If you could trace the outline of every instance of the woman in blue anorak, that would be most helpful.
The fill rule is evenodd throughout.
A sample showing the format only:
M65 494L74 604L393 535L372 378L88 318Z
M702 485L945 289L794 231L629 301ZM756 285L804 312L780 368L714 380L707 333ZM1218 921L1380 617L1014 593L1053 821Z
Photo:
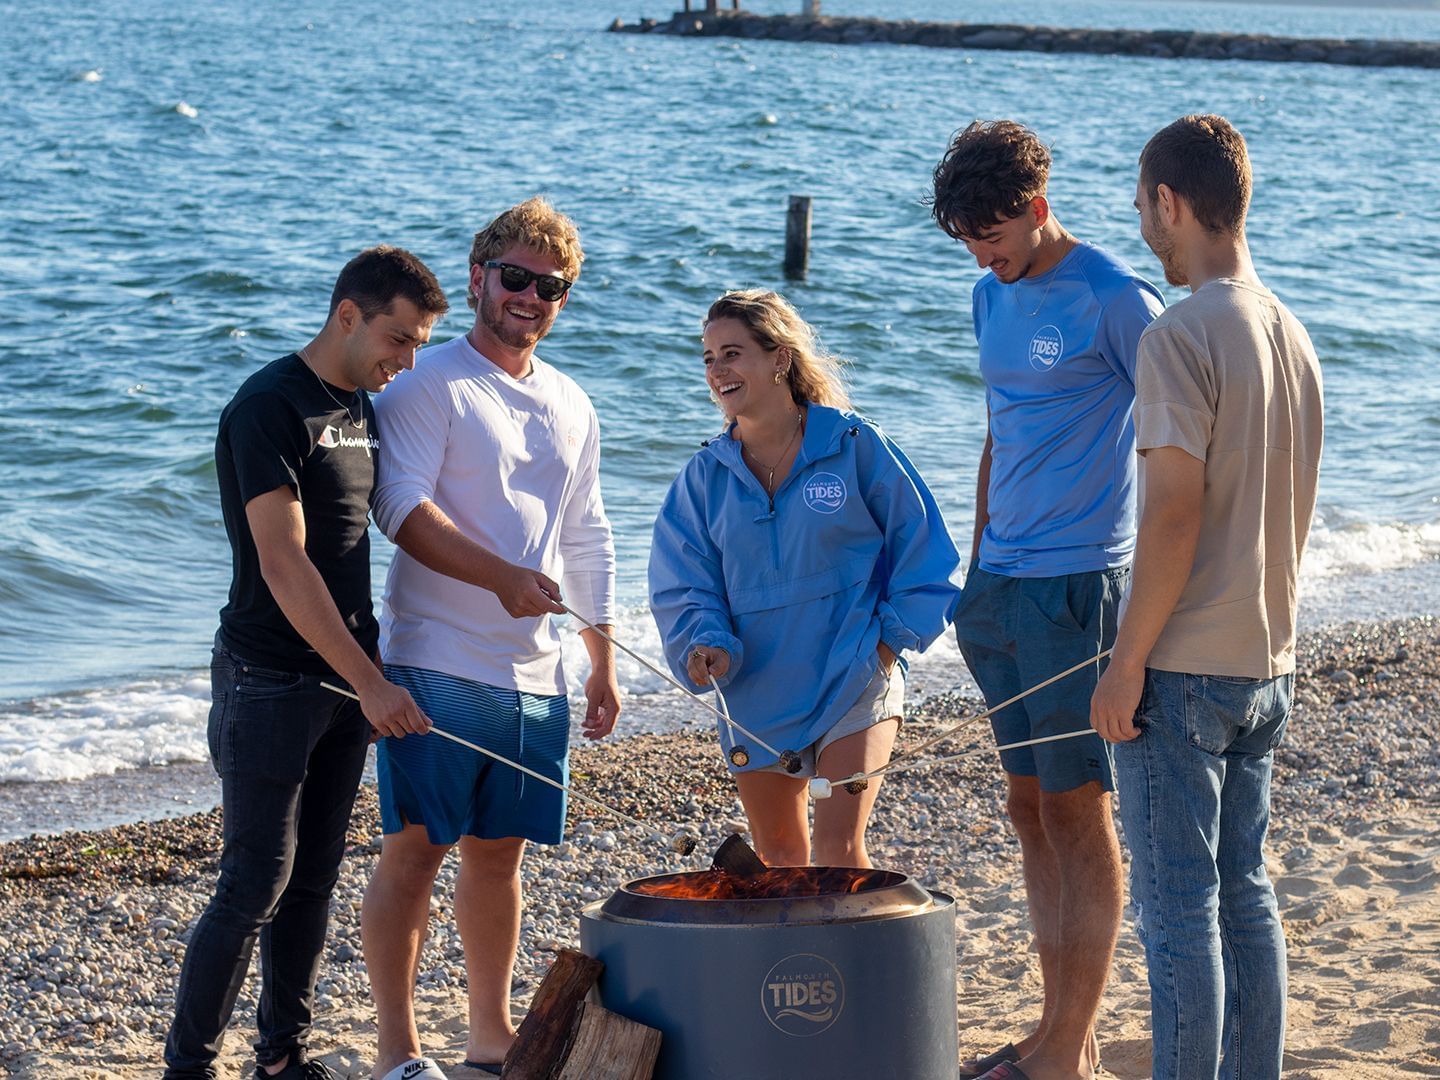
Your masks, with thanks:
M905 652L922 651L944 632L959 594L960 558L930 492L907 458L873 423L851 411L835 358L820 350L810 327L778 293L750 290L727 294L713 304L704 322L703 357L710 391L729 422L724 433L707 441L673 482L655 526L649 572L652 607L672 670L696 691L709 690L711 675L723 689L734 719L776 750L798 750L802 768L792 776L756 742L738 735L745 752L731 757L737 737L721 723L720 734L760 856L770 864L870 867L863 834L880 785L877 779L857 795L836 784L833 797L815 803L813 849L807 826L806 782L815 775L837 780L888 762L902 715Z

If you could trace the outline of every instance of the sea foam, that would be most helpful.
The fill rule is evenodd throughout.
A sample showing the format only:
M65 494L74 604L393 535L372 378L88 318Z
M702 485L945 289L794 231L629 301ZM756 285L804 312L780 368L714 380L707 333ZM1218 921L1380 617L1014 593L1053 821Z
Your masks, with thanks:
M1419 525L1354 523L1331 528L1320 527L1313 530L1302 566L1302 575L1309 580L1343 575L1401 569L1440 556L1440 522Z
M208 679L197 674L135 683L0 705L0 782L72 780L148 765L203 761L207 756L206 723L210 697Z
M0 703L0 783L80 779L150 765L206 761L209 677L199 668L193 673L28 700ZM1305 630L1348 620L1380 619L1440 610L1440 525L1351 523L1332 527L1317 525L1311 536L1301 575L1301 626ZM622 651L616 657L617 676L624 696L619 734L708 729L715 724L715 714ZM933 694L956 690L976 694L952 633L947 632L923 655L910 658L906 699L912 703ZM591 669L579 622L566 616L557 620L576 730L584 713L584 682ZM621 607L614 626L617 638L666 672L658 631L645 604L633 603Z

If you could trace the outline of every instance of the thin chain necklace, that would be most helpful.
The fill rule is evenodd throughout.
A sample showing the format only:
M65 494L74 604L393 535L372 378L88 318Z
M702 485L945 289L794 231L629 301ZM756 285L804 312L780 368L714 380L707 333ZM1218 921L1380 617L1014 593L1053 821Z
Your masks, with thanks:
M345 411L347 418L357 430L364 430L365 420L362 403L360 417L357 421L351 411L351 407L359 402L359 392L357 388L350 406L346 405L337 398L326 383L315 370L307 354L306 350L303 346L296 353L311 371L324 391L338 407Z
M774 474L779 465L784 461L800 432L803 425L804 411L797 411L796 418L796 425L789 440L785 446L775 465L766 465L745 443L741 443L742 453L748 453L751 459L761 468L767 470L767 476L764 487L768 495L774 495Z
M1048 274L1046 286L1039 303L1033 311L1026 311L1021 307L1022 312L1028 317L1035 317L1043 309L1051 287L1061 265L1069 253L1068 249ZM1018 308L1020 306L1018 283L1015 295L1015 301ZM1069 240L1068 236L1064 239Z

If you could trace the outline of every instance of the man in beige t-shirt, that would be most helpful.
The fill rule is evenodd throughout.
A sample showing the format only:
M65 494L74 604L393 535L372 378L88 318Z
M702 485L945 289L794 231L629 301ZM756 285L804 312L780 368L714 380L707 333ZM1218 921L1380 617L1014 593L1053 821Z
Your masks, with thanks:
M1264 858L1273 753L1287 722L1293 685L1297 572L1313 514L1323 429L1320 369L1305 328L1257 279L1243 229L1252 180L1244 138L1219 116L1187 116L1156 133L1142 152L1136 198L1144 238L1163 264L1168 282L1193 291L1158 317L1140 339L1136 375L1141 514L1131 589L1110 663L1092 699L1092 725L1114 748L1120 811L1132 857L1131 895L1150 970L1154 1078L1279 1077L1285 1024L1286 965L1283 933Z

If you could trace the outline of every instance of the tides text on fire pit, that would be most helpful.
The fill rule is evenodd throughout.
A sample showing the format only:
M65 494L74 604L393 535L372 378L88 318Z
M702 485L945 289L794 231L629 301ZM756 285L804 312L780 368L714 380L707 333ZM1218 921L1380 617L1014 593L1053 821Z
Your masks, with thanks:
M769 868L746 877L712 870L665 875L629 882L603 903L589 905L581 915L581 949L606 965L597 987L603 1007L663 1032L654 1080L697 1080L744 1077L748 1080L789 1080L797 1076L824 1076L829 1080L899 1076L921 1080L954 1076L957 1058L954 900L896 872L828 867Z
M839 1017L844 1005L843 991L844 981L834 964L822 957L811 954L797 954L786 958L775 965L766 976L763 991L767 996L765 1012L773 1026L788 1035L805 1037L822 1033Z

